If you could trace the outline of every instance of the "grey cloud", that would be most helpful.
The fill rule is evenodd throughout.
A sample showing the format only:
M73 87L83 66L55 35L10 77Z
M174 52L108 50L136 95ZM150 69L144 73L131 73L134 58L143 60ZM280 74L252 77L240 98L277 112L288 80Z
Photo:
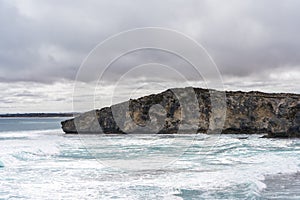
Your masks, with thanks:
M215 19L208 17L206 23L213 24L210 28L204 30L202 38L211 53L219 65L221 70L225 74L231 74L239 76L246 76L250 73L261 72L266 69L283 67L287 66L294 66L299 67L300 57L300 40L298 36L300 29L300 15L298 11L300 5L300 1L262 1L258 2L252 1L243 1L243 3L239 2L238 9L224 16Z
M21 92L23 93L18 93L13 96L17 97L42 97L40 95L34 94L30 92Z
M299 37L300 29L300 2L291 0L283 1L275 0L251 1L189 1L90 1L33 1L27 4L14 1L0 1L0 81L5 82L27 81L51 83L63 79L73 80L80 65L91 49L97 44L113 34L129 29L148 26L155 26L175 29L193 37L206 48L216 62L223 76L246 77L254 80L266 73L275 69L292 70L299 70L300 62L300 41ZM169 57L152 53L143 56L127 58L107 74L113 82L118 75L123 73L131 63L141 63L154 59L171 65L182 64L173 60L165 62ZM193 71L186 70L187 74L193 75ZM183 63L181 68L188 69Z
M12 104L16 102L12 100L2 99L1 98L0 102L6 104Z

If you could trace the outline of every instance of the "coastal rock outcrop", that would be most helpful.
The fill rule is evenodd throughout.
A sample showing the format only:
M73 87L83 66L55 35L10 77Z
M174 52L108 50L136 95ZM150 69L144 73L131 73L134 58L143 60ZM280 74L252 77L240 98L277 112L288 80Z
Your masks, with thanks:
M178 88L167 90L161 93L142 97L137 99L131 99L128 101L98 110L93 110L82 114L72 119L61 122L64 133L103 133L108 134L113 133L117 134L124 133L158 133L162 134L185 133L227 133L231 134L240 133L250 134L265 133L269 137L300 137L300 95L287 93L266 93L254 91L250 92L244 92L238 91L234 92L228 91L224 92L198 88Z

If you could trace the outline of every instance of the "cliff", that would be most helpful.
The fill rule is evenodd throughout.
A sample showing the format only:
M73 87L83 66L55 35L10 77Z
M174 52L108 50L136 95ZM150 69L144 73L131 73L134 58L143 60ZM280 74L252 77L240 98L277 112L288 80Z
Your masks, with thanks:
M72 119L61 122L63 131L67 133L159 133L163 134L184 133L194 133L198 132L205 133L243 133L248 134L265 133L269 137L300 137L300 94L278 93L246 92L222 92L198 88L178 88L176 89L170 89L158 94L155 94L128 101L98 110L92 110Z

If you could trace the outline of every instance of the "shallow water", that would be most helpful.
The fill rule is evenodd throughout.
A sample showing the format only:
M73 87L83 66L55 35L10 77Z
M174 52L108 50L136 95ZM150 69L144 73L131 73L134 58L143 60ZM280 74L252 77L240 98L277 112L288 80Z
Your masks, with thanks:
M90 135L64 135L60 129L59 118L43 119L12 119L0 120L0 199L184 199L188 200L193 199L300 199L300 178L299 174L300 168L300 139L266 139L260 138L261 135L172 135L112 135L108 136ZM28 121L26 131L21 124ZM8 131L9 124L18 124Z

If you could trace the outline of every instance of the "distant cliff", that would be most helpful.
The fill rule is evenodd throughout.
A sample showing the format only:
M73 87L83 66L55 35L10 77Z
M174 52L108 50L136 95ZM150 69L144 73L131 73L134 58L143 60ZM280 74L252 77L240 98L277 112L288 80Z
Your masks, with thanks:
M67 133L142 133L140 132L151 133L172 134L184 130L179 133L190 133L195 132L208 133L221 132L225 134L243 133L248 134L265 133L269 137L300 137L300 94L278 93L246 92L223 92L198 88L178 88L164 91L164 92L143 97L100 109L87 112L75 118L61 122L63 131ZM184 114L181 102L178 98L178 94L184 98L188 103L189 98L193 99L187 91L193 89L197 103L196 107L188 107ZM194 113L194 117L186 118L186 113ZM219 104L222 106L222 97L225 110L218 108ZM215 125L220 121L222 129ZM211 98L214 93L214 99ZM219 94L220 98L216 98Z
M54 117L71 117L75 115L79 115L79 113L8 113L6 114L0 114L0 118L13 118L24 117L28 118L31 117L35 118Z

